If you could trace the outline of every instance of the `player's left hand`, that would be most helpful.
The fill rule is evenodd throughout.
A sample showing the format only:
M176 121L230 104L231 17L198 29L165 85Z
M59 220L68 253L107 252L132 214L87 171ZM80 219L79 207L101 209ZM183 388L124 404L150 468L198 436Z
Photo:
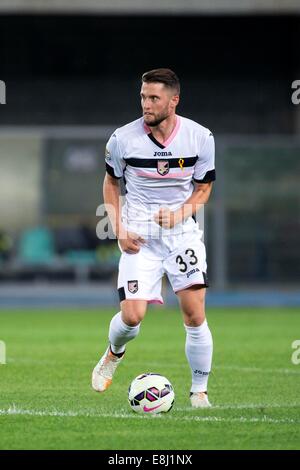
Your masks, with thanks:
M160 209L158 213L154 215L154 221L162 227L168 229L174 227L179 221L177 220L176 213L172 211L168 208L165 207Z

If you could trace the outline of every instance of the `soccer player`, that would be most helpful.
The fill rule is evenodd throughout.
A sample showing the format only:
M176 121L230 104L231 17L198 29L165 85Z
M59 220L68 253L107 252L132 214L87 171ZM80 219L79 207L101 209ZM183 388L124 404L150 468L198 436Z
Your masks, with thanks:
M207 384L211 366L213 345L211 333L205 317L205 295L207 284L205 246L201 240L202 232L193 217L198 209L208 201L215 178L214 155L214 139L210 130L191 120L176 114L176 108L179 102L180 84L177 75L170 69L160 68L143 73L141 91L142 117L116 130L109 139L106 150L106 174L104 182L104 202L122 253L119 265L118 288L120 300L120 311L111 320L108 334L109 346L92 372L92 387L99 392L104 392L110 386L115 370L124 357L126 344L137 336L149 303L163 303L161 292L162 276L166 273L173 289L178 297L186 332L185 350L192 376L190 398L192 407L211 407L207 394ZM125 180L126 188L125 204L120 208L120 178Z

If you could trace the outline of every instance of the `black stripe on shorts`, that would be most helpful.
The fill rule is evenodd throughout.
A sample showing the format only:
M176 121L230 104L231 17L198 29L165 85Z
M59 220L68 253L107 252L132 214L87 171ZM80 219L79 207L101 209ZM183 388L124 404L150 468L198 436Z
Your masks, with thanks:
M118 289L119 298L120 302L121 302L126 299L125 292L125 291L124 287L121 287L119 288Z

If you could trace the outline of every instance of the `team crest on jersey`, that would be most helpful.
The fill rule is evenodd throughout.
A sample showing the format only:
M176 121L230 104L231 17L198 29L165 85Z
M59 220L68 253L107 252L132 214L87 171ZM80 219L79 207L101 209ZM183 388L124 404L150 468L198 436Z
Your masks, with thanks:
M164 176L165 175L169 172L169 162L165 160L158 160L157 163L157 171L160 175Z
M130 280L132 281L128 281L128 291L133 294L137 292L138 290L138 281L136 280Z

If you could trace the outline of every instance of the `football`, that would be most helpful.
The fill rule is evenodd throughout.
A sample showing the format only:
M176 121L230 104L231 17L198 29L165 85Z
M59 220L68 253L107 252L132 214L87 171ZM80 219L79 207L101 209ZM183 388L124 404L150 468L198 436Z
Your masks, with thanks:
M136 377L130 384L128 392L128 399L132 410L138 413L156 414L170 411L173 405L175 396L173 386L167 378L159 374L153 373L145 373Z

